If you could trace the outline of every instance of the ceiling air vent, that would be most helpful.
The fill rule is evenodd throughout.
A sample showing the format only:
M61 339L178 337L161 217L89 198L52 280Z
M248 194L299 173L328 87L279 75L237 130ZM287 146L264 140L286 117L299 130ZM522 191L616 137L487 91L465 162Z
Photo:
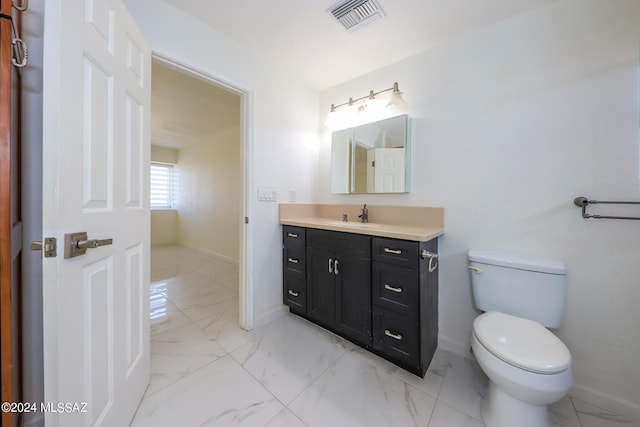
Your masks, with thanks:
M328 10L348 31L354 31L386 15L376 0L345 0L334 5Z

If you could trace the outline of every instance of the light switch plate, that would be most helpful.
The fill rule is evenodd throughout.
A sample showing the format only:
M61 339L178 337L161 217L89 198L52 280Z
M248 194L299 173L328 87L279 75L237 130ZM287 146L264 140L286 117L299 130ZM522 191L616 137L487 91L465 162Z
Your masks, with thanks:
M261 201L271 201L275 202L277 198L276 195L276 190L273 188L263 187L259 187L258 190L258 200Z

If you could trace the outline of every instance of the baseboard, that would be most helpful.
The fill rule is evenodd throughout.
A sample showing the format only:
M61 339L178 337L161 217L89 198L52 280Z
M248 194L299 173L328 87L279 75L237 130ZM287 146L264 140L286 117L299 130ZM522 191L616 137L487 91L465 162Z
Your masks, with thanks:
M444 350L458 355L468 359L472 359L473 357L470 351L470 342L464 343L454 340L442 335L438 335L438 347Z
M571 397L602 409L625 417L635 421L640 420L640 404L617 398L577 384L574 384L569 393Z
M282 305L275 308L264 313L254 317L254 328L258 327L263 326L284 315L289 311L287 306Z
M218 259L229 262L234 264L239 265L239 261L238 259L234 259L224 255L217 253L213 251L196 246L186 243L182 243L179 245L186 247L197 250Z

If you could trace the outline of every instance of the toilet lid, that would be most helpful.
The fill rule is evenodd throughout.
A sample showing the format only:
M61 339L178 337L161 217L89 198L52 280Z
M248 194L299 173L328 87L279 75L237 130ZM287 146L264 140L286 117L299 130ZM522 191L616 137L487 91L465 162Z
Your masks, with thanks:
M499 358L510 364L532 372L547 374L557 373L569 368L571 361L571 356L569 351L562 341L542 325L534 321L513 316L498 312L488 312L481 315L474 320L473 328L475 336L486 349Z

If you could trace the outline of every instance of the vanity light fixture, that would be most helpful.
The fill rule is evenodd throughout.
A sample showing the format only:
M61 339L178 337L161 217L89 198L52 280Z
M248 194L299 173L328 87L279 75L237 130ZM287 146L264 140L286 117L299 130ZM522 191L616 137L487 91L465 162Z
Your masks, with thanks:
M393 87L393 91L391 96L387 104L387 107L394 106L401 106L406 104L406 102L402 96L403 92L400 91L398 87L398 83L396 82Z
M331 104L328 120L336 113L338 109L348 106L347 108L356 109L358 113L364 112L367 107L367 102L372 103L375 99L375 97L385 92L392 91L391 96L385 107L406 105L406 101L402 98L403 92L399 91L398 83L394 82L393 86L390 88L375 92L371 89L368 95L361 97L355 99L351 98L346 102L337 105ZM357 103L362 101L360 105L356 107Z

